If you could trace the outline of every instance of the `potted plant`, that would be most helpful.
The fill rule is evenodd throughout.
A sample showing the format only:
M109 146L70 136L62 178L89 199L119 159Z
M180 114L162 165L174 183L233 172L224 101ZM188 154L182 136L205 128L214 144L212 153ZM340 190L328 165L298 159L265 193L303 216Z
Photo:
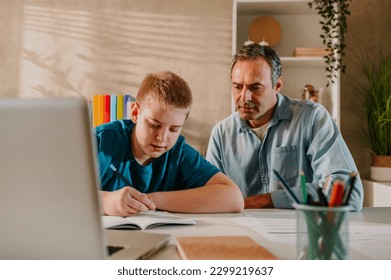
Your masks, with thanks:
M327 77L329 81L327 85L328 86L330 82L334 83L334 78L336 78L339 70L345 72L346 65L342 64L342 58L344 57L346 45L345 42L345 38L347 30L347 19L350 14L349 4L353 0L313 0L308 2L309 9L315 9L322 19L319 23L322 25L322 34L320 34L323 44L328 51L329 49L328 55L324 56L325 61L327 66L326 67Z
M371 179L378 181L391 181L391 53L385 54L381 52L377 52L378 55L374 58L369 59L368 55L361 55L362 59L359 60L360 64L360 68L363 72L366 78L366 85L362 89L365 93L365 114L367 121L368 136L370 151L372 155L371 172Z

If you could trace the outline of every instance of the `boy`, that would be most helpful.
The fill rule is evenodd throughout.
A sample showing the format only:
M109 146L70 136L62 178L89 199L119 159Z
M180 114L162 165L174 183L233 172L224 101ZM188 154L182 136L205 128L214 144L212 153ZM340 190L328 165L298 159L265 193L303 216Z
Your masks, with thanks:
M241 212L244 206L243 197L236 184L207 161L194 149L185 143L184 137L180 133L184 123L189 114L192 101L191 92L186 82L177 75L171 72L161 72L147 75L141 84L135 101L131 105L131 120L121 120L101 125L96 128L100 174L102 185L101 196L104 214L126 216L143 211L158 209L173 212L203 213L214 212ZM124 179L113 171L113 167L125 177ZM125 180L132 185L127 185Z

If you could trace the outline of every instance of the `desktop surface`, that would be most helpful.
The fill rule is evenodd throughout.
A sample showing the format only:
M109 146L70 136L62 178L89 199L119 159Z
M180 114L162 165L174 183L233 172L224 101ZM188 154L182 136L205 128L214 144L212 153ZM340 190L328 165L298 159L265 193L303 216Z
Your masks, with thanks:
M178 215L196 220L196 225L188 226L163 226L148 230L152 232L171 234L171 239L168 246L151 257L151 259L159 260L171 260L180 259L176 249L176 237L189 236L208 236L231 235L246 235L250 237L267 249L279 259L292 260L296 259L295 233L296 225L296 210L274 209L258 209L256 210L246 210L242 213L202 214L178 214ZM380 207L376 208L363 208L362 212L352 212L348 213L350 236L350 259L356 260L375 259L391 260L391 240L389 234L391 227L391 207ZM262 224L266 220L266 227L282 227L281 231L274 234L267 231Z

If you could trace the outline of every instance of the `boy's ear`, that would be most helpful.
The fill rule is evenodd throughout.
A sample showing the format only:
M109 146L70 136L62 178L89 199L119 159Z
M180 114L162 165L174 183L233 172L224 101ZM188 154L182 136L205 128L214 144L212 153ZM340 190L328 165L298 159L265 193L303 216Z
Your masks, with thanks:
M137 122L137 120L139 113L140 110L139 105L137 102L132 102L131 105L130 110L131 108L131 118L132 122L136 124Z

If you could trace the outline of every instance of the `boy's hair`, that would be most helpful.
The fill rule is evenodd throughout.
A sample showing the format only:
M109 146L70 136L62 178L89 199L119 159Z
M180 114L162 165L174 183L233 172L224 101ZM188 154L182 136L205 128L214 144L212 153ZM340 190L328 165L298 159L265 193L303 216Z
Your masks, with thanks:
M140 104L144 102L144 101L157 103L165 108L165 109L170 108L186 109L190 110L192 103L192 96L191 91L186 81L174 73L167 71L162 71L164 72L149 73L142 81L137 94L136 101Z
M260 57L264 59L267 62L271 69L272 86L274 87L276 85L278 78L280 78L282 74L282 68L280 58L275 50L268 46L262 46L258 44L254 43L243 47L238 53L233 56L233 60L231 66L231 74L233 68L237 61L255 60Z

